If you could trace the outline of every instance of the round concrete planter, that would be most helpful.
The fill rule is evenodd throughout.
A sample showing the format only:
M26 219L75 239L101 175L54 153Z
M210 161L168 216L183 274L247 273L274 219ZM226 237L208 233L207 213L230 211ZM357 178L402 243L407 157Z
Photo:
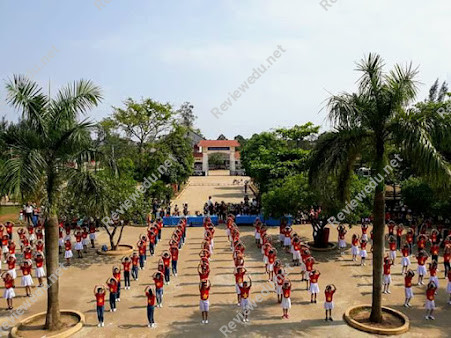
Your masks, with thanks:
M358 305L347 309L343 316L348 325L358 330L373 334L386 335L397 335L402 334L408 331L410 327L410 322L408 317L402 313L396 310L386 307L382 307L382 311L390 314L399 318L405 323L399 327L393 328L384 328L373 326L369 323L361 323L353 319L351 315L352 312L360 308L363 309L370 309L372 305Z
M101 255L110 256L128 256L132 254L133 254L134 248L132 245L122 244L117 246L123 249L119 250L109 250L105 252L101 250L97 250L97 253Z
M337 247L338 246L334 243L330 242L328 243L328 247L324 248L319 248L314 246L314 241L311 241L306 244L308 244L311 251L326 252L335 250Z
M64 338L69 337L77 332L81 330L85 322L85 316L80 312L73 310L60 310L61 314L64 315L74 316L74 317L78 318L78 323L64 331L57 333L52 335L51 332L43 330L43 333L50 333L43 335L48 338ZM33 321L37 318L46 316L46 312L42 312L37 314L36 314L24 319L11 329L10 336L14 338L19 338L24 337L18 333L19 329L22 325L26 325Z

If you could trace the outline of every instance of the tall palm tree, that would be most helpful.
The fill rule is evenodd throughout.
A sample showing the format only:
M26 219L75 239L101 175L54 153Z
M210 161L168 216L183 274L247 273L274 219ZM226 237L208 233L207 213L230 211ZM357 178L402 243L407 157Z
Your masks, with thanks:
M21 76L15 76L6 85L8 103L21 112L21 118L17 124L11 124L2 137L9 152L2 174L3 189L17 196L28 194L41 190L44 197L42 202L45 220L45 248L47 277L56 272L59 266L58 257L58 212L57 207L61 189L65 183L80 172L74 169L74 163L82 163L88 159L91 142L90 132L92 125L88 120L79 121L78 117L97 105L102 98L100 89L89 81L81 80L59 90L54 97L44 94L42 89L36 83ZM58 280L48 288L47 312L45 328L49 330L57 330L60 326L59 291L59 282Z
M326 177L333 175L337 177L339 192L342 200L349 199L349 183L354 164L362 151L370 155L374 177L378 178L379 183L375 188L373 210L374 219L373 224L373 280L371 322L382 322L381 292L382 288L382 268L384 253L385 182L387 155L388 144L398 147L401 158L409 159L419 173L426 176L434 183L449 186L451 174L450 166L433 145L431 141L431 134L439 133L445 137L451 137L451 129L449 123L440 125L428 119L420 118L409 109L409 104L415 99L417 92L417 85L415 78L418 72L410 65L405 66L396 65L388 74L383 71L384 63L379 55L371 54L357 65L357 70L362 74L358 82L358 89L356 93L344 93L330 97L328 101L329 117L335 129L320 139L312 153L310 176L312 183L326 182Z

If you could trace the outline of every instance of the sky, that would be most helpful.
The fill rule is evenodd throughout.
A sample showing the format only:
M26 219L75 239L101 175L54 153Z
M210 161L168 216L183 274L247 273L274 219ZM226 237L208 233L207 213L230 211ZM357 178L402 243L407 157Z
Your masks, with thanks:
M0 0L0 116L5 115L8 120L16 120L19 114L5 103L5 82L15 74L25 74L37 82L52 93L65 84L81 79L89 79L102 88L104 101L88 114L96 122L112 113L112 106L120 106L126 98L147 98L170 103L176 108L186 101L192 102L197 119L195 123L206 137L216 139L220 133L232 138L238 134L249 137L253 134L279 127L287 127L311 121L326 130L330 128L326 118L325 100L332 94L355 90L358 76L354 64L370 52L382 54L388 71L395 63L405 64L410 62L419 67L420 92L417 100L424 100L430 86L437 78L451 82L451 47L448 30L451 5L450 0L377 0L328 0L330 7L318 0L197 0L175 1L133 0ZM267 64L267 58L277 50L284 50L272 65L238 97L233 94L259 66ZM226 101L230 102L220 114L212 114Z

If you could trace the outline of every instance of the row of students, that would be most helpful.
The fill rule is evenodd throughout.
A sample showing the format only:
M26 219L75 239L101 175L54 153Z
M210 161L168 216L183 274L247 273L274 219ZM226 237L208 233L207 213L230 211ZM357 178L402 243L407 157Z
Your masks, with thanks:
M201 250L199 254L200 258L200 262L198 266L198 272L200 280L199 285L199 290L200 296L199 307L202 317L201 324L208 324L208 314L210 305L209 298L211 287L211 283L209 279L211 255L212 255L214 247L214 238L215 228L211 221L210 217L206 217L203 222L204 230L204 238L201 244Z

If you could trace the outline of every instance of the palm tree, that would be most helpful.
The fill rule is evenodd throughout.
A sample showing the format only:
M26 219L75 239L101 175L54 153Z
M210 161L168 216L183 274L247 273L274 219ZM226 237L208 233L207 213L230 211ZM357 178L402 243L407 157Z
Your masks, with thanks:
M49 95L44 94L42 89L36 83L21 76L15 76L6 85L8 103L21 112L21 118L17 124L11 124L2 137L9 152L2 174L3 189L17 196L42 191L44 197L42 202L45 219L45 248L47 277L56 272L59 266L58 257L58 212L57 207L61 190L65 183L79 173L74 167L77 163L82 163L88 159L91 142L90 132L92 124L86 120L79 121L78 116L86 112L99 103L102 98L99 88L89 81L81 80L59 90L54 98ZM49 330L56 330L60 327L59 290L59 281L55 281L48 289L47 310L45 328Z
M335 129L320 138L312 154L312 161L310 169L310 178L312 183L327 182L326 178L331 175L337 176L339 193L342 201L349 200L349 183L354 163L363 151L370 155L374 177L378 177L378 184L375 188L373 208L373 241L373 276L372 307L370 318L372 322L382 322L382 306L381 302L382 280L382 268L384 251L385 180L387 157L387 145L396 145L402 158L408 159L419 173L428 177L434 184L449 185L451 174L449 165L431 143L431 134L440 133L444 138L451 137L451 129L449 124L439 125L430 120L419 117L409 109L409 104L415 99L417 92L417 85L415 78L418 72L410 65L404 66L396 65L388 74L383 71L384 63L379 55L370 54L358 64L357 69L362 75L358 82L358 89L356 93L344 93L330 97L328 101L329 117Z

